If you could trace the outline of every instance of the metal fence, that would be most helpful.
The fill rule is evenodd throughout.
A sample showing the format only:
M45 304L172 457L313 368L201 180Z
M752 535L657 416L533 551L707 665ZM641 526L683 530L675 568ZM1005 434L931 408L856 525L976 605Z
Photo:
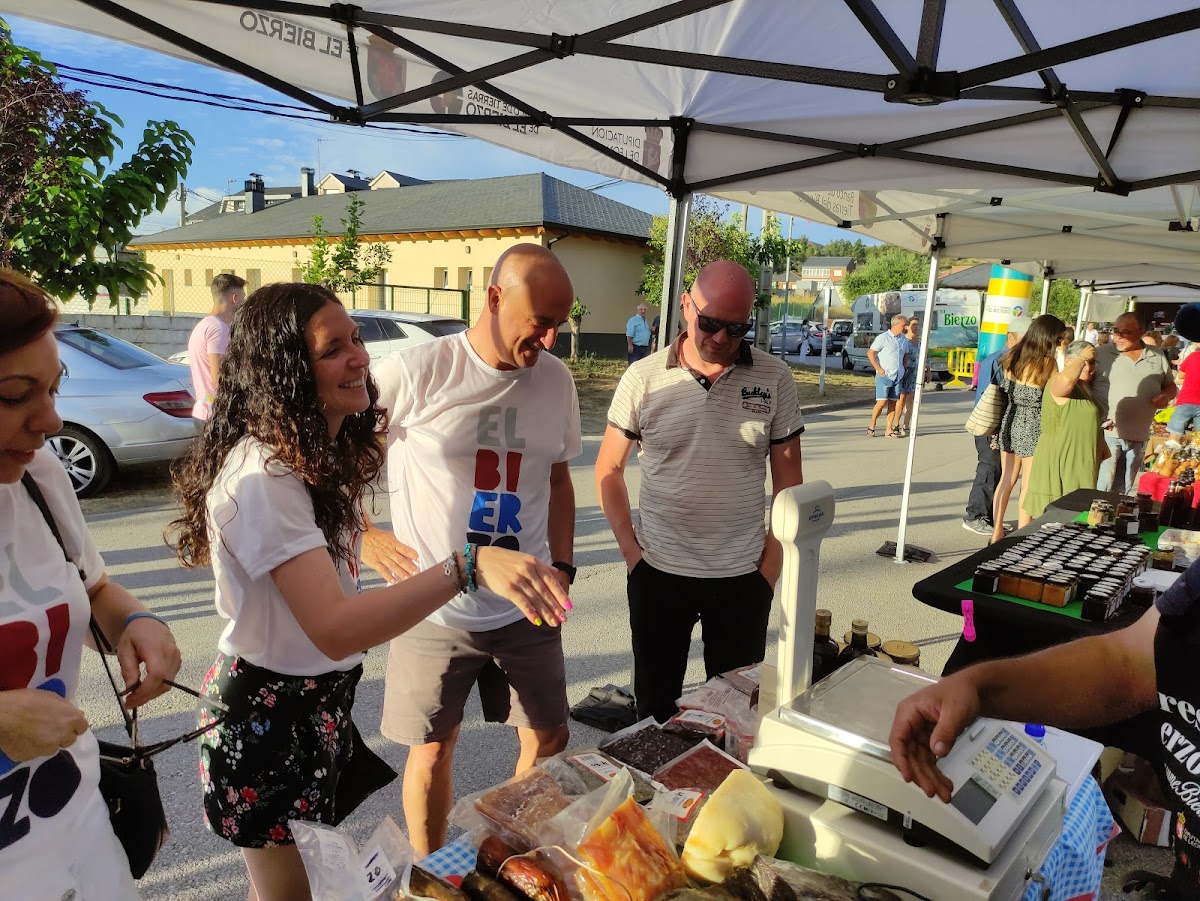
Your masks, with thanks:
M298 282L303 280L303 258L286 259L205 254L200 252L149 251L146 255L158 277L141 296L122 296L114 306L106 294L90 301L79 296L63 304L63 312L131 315L152 314L207 314L212 306L210 285L216 274L229 273L245 278L248 293L272 282ZM473 322L482 307L486 293L485 289L403 285L384 283L362 285L338 296L347 307L358 309L384 309L402 312L440 314Z

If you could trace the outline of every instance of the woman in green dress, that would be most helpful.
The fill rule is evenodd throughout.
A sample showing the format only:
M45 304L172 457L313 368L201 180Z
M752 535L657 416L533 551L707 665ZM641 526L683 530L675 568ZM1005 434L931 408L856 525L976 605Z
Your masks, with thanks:
M1031 517L1040 516L1049 504L1079 488L1094 488L1100 463L1108 454L1100 426L1104 418L1104 408L1089 390L1095 370L1095 347L1087 341L1077 340L1065 349L1065 368L1051 377L1044 393L1041 417L1041 433L1032 463L1029 488L1021 508Z

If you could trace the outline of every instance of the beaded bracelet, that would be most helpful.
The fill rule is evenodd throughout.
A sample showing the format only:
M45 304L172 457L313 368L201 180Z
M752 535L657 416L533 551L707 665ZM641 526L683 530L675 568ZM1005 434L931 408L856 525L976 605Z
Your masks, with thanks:
M130 614L124 619L123 628L128 626L137 619L146 618L152 619L169 628L164 620L152 613L144 611L137 611Z
M473 592L478 590L476 555L478 546L468 542L464 547L464 553L467 589Z

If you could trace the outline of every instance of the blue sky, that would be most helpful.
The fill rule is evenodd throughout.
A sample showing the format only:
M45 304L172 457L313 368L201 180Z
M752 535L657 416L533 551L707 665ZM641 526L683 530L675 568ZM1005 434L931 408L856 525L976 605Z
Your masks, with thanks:
M196 139L191 170L186 178L189 212L197 211L209 201L240 188L249 172L261 173L268 185L296 185L301 166L320 167L320 174L356 169L369 179L385 168L422 179L481 178L541 171L586 188L609 180L600 175L551 165L537 159L470 138L394 132L375 132L323 122L303 122L78 84L64 71L64 80L121 117L126 127L119 132L128 150L135 148L147 119L174 119ZM15 42L39 52L48 60L65 65L122 73L136 78L234 96L289 103L294 101L237 75L78 32L13 17L9 21ZM600 190L605 196L658 215L666 212L668 204L665 193L647 186L622 182ZM806 234L819 244L836 237L858 237L850 233L797 219L794 235ZM164 213L155 213L143 221L140 231L148 233L179 225L178 203L172 202ZM763 214L751 208L750 227L757 231Z

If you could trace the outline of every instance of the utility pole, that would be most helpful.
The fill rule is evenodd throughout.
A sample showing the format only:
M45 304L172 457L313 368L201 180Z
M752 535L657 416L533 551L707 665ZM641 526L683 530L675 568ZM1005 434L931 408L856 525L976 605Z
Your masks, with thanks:
M181 182L178 187L177 198L179 201L179 226L183 227L186 223L187 214L186 209L186 188L185 184Z
M320 182L322 177L321 156L321 149L320 145L323 143L329 143L333 142L332 139L322 139L318 138L316 141L316 155L317 159L316 184Z

